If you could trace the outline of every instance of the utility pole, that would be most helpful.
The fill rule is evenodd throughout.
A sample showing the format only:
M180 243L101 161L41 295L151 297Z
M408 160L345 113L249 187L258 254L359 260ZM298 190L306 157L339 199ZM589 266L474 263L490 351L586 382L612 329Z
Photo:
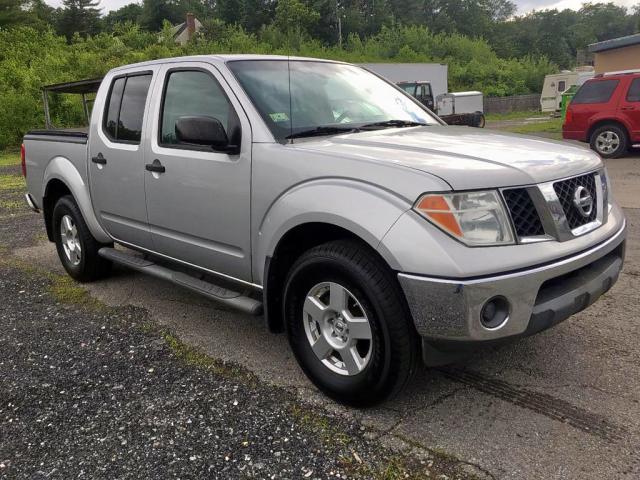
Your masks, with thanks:
M338 44L340 49L342 49L342 22L341 5L339 0L336 0L336 16L338 31Z

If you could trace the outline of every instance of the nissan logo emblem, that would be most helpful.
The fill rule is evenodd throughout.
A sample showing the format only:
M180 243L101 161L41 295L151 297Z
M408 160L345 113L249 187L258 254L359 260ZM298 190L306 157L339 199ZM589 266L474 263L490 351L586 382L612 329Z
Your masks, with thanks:
M579 186L574 190L574 195L573 202L578 212L585 218L590 216L593 210L593 199L588 189L583 186Z

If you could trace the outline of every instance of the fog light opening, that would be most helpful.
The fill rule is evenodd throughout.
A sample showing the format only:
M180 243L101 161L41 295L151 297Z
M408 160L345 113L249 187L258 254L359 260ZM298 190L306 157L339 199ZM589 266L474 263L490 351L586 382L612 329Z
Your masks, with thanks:
M498 329L504 325L508 319L510 311L510 305L507 299L501 296L497 296L490 299L485 303L481 311L480 320L482 325L486 328L492 330Z

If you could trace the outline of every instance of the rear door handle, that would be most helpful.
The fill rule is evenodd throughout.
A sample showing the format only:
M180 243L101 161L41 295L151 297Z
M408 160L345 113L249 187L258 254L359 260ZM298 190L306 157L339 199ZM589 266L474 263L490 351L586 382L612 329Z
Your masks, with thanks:
M92 162L101 165L105 165L107 162L106 158L104 157L102 153L98 153L98 155L94 157L91 158Z
M165 173L166 169L165 168L160 162L157 158L150 164L146 164L144 168L148 171L158 173Z

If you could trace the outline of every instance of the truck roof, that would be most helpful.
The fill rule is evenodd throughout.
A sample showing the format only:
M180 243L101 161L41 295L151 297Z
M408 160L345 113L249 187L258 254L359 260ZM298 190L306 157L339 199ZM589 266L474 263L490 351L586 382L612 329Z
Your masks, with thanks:
M128 69L134 67L143 67L149 65L154 65L179 62L202 61L207 61L217 63L225 63L230 61L243 60L279 60L306 61L314 61L332 63L346 63L340 61L307 57L276 55L244 54L220 54L218 55L202 55L186 56L165 58L125 65L112 69L112 71L116 71Z

